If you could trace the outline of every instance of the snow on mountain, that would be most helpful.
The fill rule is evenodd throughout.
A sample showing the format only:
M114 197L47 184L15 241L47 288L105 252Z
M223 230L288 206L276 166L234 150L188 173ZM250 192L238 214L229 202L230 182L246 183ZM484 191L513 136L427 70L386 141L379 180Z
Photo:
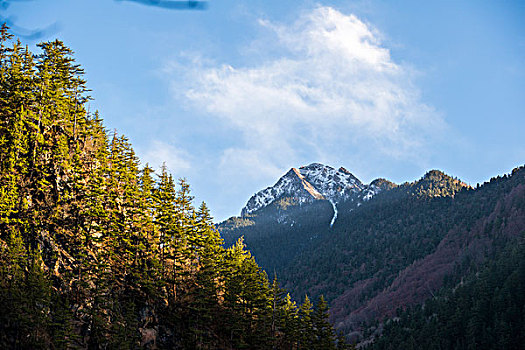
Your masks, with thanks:
M337 170L331 167L317 163L313 163L299 168L300 173L327 199L336 202L342 199L347 199L348 197L364 190L366 186L347 170L342 167Z
M336 204L334 202L330 200L330 202L332 205L334 212L333 216L330 223L330 227L333 227L333 223L334 224L336 219L337 219L338 214L338 210Z
M361 197L363 201L367 201L382 190L382 188L378 186L373 183L369 184L371 185L365 186L367 187L363 190L362 195Z
M291 169L277 181L275 185L260 191L252 196L246 205L242 210L241 215L249 214L270 204L276 200L284 196L292 197L300 203L311 202L318 200L329 200L334 208L334 217L332 224L337 216L337 211L336 204L344 200L367 200L379 192L382 188L373 183L369 185L365 185L347 170L342 167L337 169L318 163L313 163L306 166Z
M312 186L296 168L291 168L285 175L281 177L275 185L260 191L251 197L246 206L242 210L241 215L244 216L270 204L277 199L285 195L294 197L301 203L308 201L325 199L323 195L316 190L314 186Z

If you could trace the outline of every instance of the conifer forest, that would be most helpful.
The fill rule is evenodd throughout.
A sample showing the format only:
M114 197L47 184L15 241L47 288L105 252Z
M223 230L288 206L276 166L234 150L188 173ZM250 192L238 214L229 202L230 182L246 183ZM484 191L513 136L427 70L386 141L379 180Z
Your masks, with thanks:
M75 62L72 51L59 40L39 44L40 53L35 54L13 37L4 24L0 34L0 349L333 349L346 347L327 320L328 308L324 299L295 301L259 267L241 239L226 249L205 204L193 204L189 185L184 179L176 180L166 169L156 172L147 165L142 166L126 136L105 129L101 116L88 110L89 91L83 78L83 69Z

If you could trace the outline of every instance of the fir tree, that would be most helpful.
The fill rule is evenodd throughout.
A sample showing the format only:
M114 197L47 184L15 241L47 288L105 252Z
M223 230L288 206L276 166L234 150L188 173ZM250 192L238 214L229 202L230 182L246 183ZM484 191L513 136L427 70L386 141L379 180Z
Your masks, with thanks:
M116 133L108 134L98 113L88 113L86 106L89 96L80 66L75 63L72 51L59 40L38 44L42 54L34 55L11 37L5 24L0 30L0 306L0 348L108 349L145 347L210 349L221 348L247 349L296 348L317 340L322 344L334 343L323 321L326 308L321 309L318 322L308 301L298 310L294 301L279 287L276 279L271 287L265 274L241 241L227 250L205 203L195 210L188 183L182 179L176 184L164 165L158 175L147 165L140 170L139 162L129 141Z

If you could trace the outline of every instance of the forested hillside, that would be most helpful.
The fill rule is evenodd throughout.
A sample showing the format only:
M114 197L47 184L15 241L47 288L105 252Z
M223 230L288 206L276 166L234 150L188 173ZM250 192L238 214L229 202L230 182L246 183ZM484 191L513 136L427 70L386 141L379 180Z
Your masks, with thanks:
M394 313L397 308L420 303L431 297L445 285L476 271L487 261L491 259L508 244L515 244L524 238L525 230L525 208L522 203L525 196L525 168L521 167L514 170L510 176L496 178L476 189L465 187L456 192L452 178L434 179L442 184L445 179L451 186L447 196L443 197L443 187L429 181L426 188L439 188L437 197L421 191L421 184L428 181L428 174L418 182L402 185L388 192L382 193L339 221L328 239L303 254L288 271L291 275L281 274L288 286L294 285L297 290L314 295L328 293L327 297L332 303L332 317L337 327L347 333L361 329L362 324ZM308 275L302 273L305 263L310 271ZM329 266L339 266L335 270Z
M522 349L525 342L525 245L523 240L516 245L511 244L499 253L495 258L490 260L478 271L463 279L457 285L444 289L440 294L421 305L415 306L404 311L398 310L396 317L386 321L381 330L373 326L368 330L373 341L367 349L485 349Z
M367 325L394 315L397 309L421 303L437 294L443 288L447 288L476 272L509 245L514 245L523 240L525 232L525 168L519 167L509 175L499 176L476 188L471 188L457 179L436 170L430 171L417 181L396 185L385 181L382 191L356 206L356 202L344 201L338 204L338 216L333 226L327 224L333 214L325 200L326 210L315 209L323 207L323 200L309 205L284 207L279 203L293 203L293 198L281 199L245 217L230 219L218 227L231 239L243 233L249 249L253 250L262 266L276 272L285 287L300 295L324 295L332 306L331 317L336 327L355 341L362 341L367 334Z
M268 206L261 209L255 214L242 217L232 217L218 226L227 246L233 243L242 236L259 263L271 274L276 270L278 274L302 251L311 245L321 241L327 232L333 212L332 207L328 201L317 201L308 205L301 206L292 198L284 197Z
M328 322L327 304L321 297L314 305L307 297L302 304L296 304L278 285L276 280L272 284L241 241L226 249L205 204L194 207L188 184L183 179L177 182L164 168L157 174L147 165L141 167L132 147L124 136L107 132L98 114L87 111L88 92L82 70L74 61L71 50L58 40L39 44L40 53L35 55L17 41L13 41L5 24L0 34L0 349L132 349L136 348L185 349L324 349L346 348L343 341L337 341L332 327Z

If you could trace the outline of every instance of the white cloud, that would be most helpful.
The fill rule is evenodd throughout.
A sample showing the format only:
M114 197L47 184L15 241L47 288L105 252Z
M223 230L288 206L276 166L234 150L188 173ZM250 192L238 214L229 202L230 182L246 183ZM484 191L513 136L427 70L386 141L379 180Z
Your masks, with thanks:
M236 67L226 64L220 65L195 59L196 68L187 71L181 87L180 79L175 90L182 91L193 107L221 120L238 133L239 139L234 147L225 148L219 166L239 169L257 164L269 174L305 161L340 161L357 153L364 158L369 152L376 160L378 155L416 161L424 157L433 139L446 128L445 123L432 108L421 102L418 90L413 84L413 72L407 67L395 62L380 40L380 33L354 15L346 15L330 7L319 7L301 16L290 25L259 21L274 38L265 41L273 45L267 52L280 52L279 56L266 59L261 63Z
M158 170L164 163L169 171L176 176L185 175L191 168L190 157L186 151L177 148L172 145L157 140L153 140L145 151L141 152L141 159L148 163L153 169Z

